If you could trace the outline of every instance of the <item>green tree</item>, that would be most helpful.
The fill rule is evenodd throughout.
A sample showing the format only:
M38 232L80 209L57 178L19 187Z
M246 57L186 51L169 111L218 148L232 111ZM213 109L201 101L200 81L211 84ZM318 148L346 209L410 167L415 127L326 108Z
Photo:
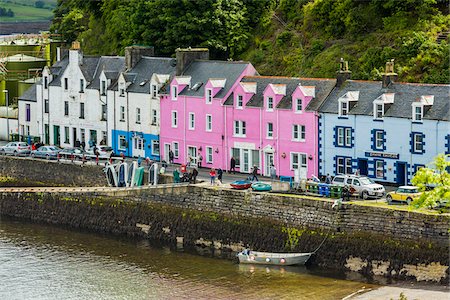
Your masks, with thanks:
M412 180L412 183L420 189L423 193L418 199L413 202L413 206L420 207L434 207L439 202L444 200L449 201L450 199L450 174L447 172L450 168L450 155L439 154L434 160L434 161L425 167L418 170ZM427 188L431 186L435 187L431 191ZM450 203L446 204L450 206Z

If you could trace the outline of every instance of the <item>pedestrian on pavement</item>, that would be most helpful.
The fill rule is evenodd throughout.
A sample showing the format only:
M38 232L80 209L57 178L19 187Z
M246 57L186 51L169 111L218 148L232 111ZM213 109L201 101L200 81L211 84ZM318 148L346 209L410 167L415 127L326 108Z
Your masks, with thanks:
M254 164L252 171L252 177L251 181L258 181L257 175L256 177L258 171L258 167L255 165Z
M141 166L143 159L139 154L137 161L139 168Z
M273 163L270 166L270 174L271 180L275 180L276 178L276 169Z
M216 172L214 168L211 168L210 173L209 171L211 181L211 185L213 185L215 181L216 173Z
M234 157L231 157L230 166L230 174L232 170L234 175L235 173L236 161Z
M342 189L342 200L345 201L350 201L350 190L348 186L346 185L344 185Z
M328 173L326 177L325 182L327 184L331 184L332 180L330 174Z
M174 162L174 154L172 150L169 150L169 163L173 164Z
M34 143L32 143L31 148L31 150L36 150L36 144Z
M199 154L198 159L198 167L201 168L202 166L202 162L203 158L201 154Z
M123 152L121 152L120 155L122 159L123 163L125 160L125 156Z
M81 146L83 150L87 150L85 149L86 145L86 144L84 140L81 142Z
M192 173L192 177L194 185L196 183L197 175L198 177L198 172L197 168L194 167Z
M178 168L175 168L173 172L174 183L179 183L180 181L180 171L179 173Z
M223 170L220 168L217 170L218 180L220 183L220 184L224 183L222 182Z

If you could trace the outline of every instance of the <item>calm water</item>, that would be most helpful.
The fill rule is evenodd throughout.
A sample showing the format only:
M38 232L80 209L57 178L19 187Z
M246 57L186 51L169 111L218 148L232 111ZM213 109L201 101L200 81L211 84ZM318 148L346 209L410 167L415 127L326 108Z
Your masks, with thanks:
M310 299L339 299L364 287L373 287L370 284L327 277L319 276L303 267L270 268L245 266L239 265L227 260L201 256L151 245L146 241L139 242L83 232L78 232L50 226L29 223L2 218L0 222L0 299Z

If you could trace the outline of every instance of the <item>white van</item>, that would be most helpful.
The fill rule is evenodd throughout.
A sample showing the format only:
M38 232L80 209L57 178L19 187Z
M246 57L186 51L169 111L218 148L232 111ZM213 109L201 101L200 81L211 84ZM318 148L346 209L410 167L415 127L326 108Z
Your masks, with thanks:
M364 199L373 198L382 198L385 194L385 190L384 186L376 183L371 179L367 177L363 176L351 175L338 175L333 178L332 184L342 186L346 185L353 188L356 191L352 194L356 194Z

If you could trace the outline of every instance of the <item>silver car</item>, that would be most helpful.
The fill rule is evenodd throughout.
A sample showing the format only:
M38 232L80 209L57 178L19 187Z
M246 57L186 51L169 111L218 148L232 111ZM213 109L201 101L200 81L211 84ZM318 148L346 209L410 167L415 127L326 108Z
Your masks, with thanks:
M338 175L334 177L332 184L342 186L349 186L355 190L353 194L357 194L359 196L364 199L373 198L382 198L385 194L385 190L384 186L376 183L370 178L364 176L350 175Z
M30 147L27 143L23 142L11 142L2 147L0 147L0 154L4 155L9 154L16 156L21 155L26 155L30 153L31 151Z

